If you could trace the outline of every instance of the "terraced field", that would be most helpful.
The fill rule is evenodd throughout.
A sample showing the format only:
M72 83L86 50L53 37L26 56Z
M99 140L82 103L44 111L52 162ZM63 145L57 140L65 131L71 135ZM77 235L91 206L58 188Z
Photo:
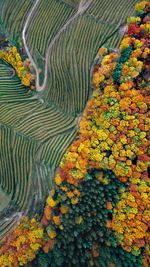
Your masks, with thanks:
M87 8L83 9L85 2L74 1L68 0L64 1L56 0L39 0L25 31L26 44L31 56L37 67L41 69L41 73L39 77L40 86L45 81L42 91L36 93L27 90L21 83L19 79L14 73L4 62L0 62L0 139L1 143L0 156L1 160L0 171L0 188L11 200L8 204L7 216L5 214L6 210L1 211L0 216L0 237L4 236L16 222L22 214L33 214L40 211L48 192L48 188L52 188L54 175L60 160L63 154L67 148L77 136L78 124L78 120L85 106L90 94L90 70L99 47L105 44L112 47L116 47L121 39L121 37L118 32L119 27L133 11L136 0L118 1L93 0ZM0 17L4 28L7 34L12 40L16 39L18 35L21 37L23 28L30 12L36 2L31 0L2 0L0 3ZM113 14L117 12L117 16Z
M1 20L7 32L12 38L13 39L19 36L21 30L24 24L25 19L26 21L26 16L31 8L34 1L30 0L22 0L21 2L16 0L13 1L9 0L1 0L0 3L1 8L0 15Z
M1 133L0 131L1 147L0 154L1 162L0 173L1 181L0 185L2 189L11 199L11 200L8 206L7 214L5 217L5 210L0 213L1 222L0 227L0 236L3 236L14 224L21 214L17 212L33 214L39 210L44 203L45 198L48 192L48 188L52 188L52 180L56 167L58 164L62 155L68 146L76 136L75 118L71 116L70 117L58 110L53 106L49 105L47 106L42 103L40 99L38 100L22 86L19 80L16 76L12 78L10 77L4 79L4 66L0 68L3 79L0 80L1 95L0 100L0 109ZM36 207L34 211L33 207Z
M2 64L4 63L0 61L0 71L1 75L0 79L2 80L14 77L15 73L15 71L11 68L9 66Z

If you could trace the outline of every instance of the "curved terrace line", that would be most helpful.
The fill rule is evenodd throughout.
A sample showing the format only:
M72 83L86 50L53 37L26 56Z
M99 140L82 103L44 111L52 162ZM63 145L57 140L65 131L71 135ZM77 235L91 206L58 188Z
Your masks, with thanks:
M77 13L71 17L59 31L50 43L47 50L45 60L44 79L43 83L41 86L40 84L39 69L36 64L28 48L26 41L26 34L27 28L34 11L35 11L38 4L40 0L37 0L35 4L30 11L26 21L23 29L22 36L24 47L28 56L28 57L32 63L34 70L35 68L36 78L36 90L38 91L42 91L45 89L47 81L48 71L48 61L52 48L56 41L64 30L68 27L68 25L72 22L79 16L83 14L88 8L91 3L92 0L88 0L88 1L81 0Z
M8 70L12 72L11 76L7 77L9 76L4 76L0 77L0 80L5 80L12 79L15 75L16 73L14 69L10 67L7 67Z

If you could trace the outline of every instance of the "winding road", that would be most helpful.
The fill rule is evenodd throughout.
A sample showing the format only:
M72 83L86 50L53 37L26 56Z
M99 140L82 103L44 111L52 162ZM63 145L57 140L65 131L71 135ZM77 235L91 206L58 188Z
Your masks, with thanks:
M40 0L37 0L36 2L29 13L22 32L22 37L25 50L28 56L28 57L32 63L34 69L36 74L36 90L38 91L42 91L45 89L47 81L48 73L48 64L51 51L56 41L60 36L61 34L69 25L71 23L79 16L83 14L88 8L90 5L92 1L93 0L84 1L86 0L81 0L76 14L71 17L58 32L50 43L47 50L45 59L44 78L42 85L40 85L40 82L39 69L34 60L31 54L27 45L26 38L26 34L29 23L30 22L31 24L31 19L33 14L37 7Z

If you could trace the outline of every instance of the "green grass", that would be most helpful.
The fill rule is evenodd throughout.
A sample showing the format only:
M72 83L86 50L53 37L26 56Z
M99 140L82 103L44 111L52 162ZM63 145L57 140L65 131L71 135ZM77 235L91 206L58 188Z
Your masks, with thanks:
M80 0L59 0L65 3L73 6L78 7L78 6L80 2Z
M6 208L11 200L11 197L9 195L5 194L3 190L0 188L0 201L1 199L0 204L0 212L2 212L5 208L5 206Z

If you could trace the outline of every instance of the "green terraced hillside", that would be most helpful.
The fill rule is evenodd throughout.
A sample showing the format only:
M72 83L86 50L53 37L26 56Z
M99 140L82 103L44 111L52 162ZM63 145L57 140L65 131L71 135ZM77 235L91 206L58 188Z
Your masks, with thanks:
M79 14L79 1L40 0L33 13L26 31L26 39L27 45L33 60L41 71L40 78L41 85L45 77L45 56L47 59L47 75L46 84L43 91L37 92L28 91L22 84L20 80L10 67L3 62L0 62L0 161L0 187L1 189L0 198L7 197L8 211L1 208L0 217L0 237L3 237L13 226L22 214L27 214L32 215L41 210L48 193L48 188L52 189L54 174L62 156L73 140L77 137L78 123L79 118L85 106L90 94L90 71L94 60L100 46L105 45L112 47L117 47L122 37L118 33L119 26L126 21L126 18L133 14L133 7L137 0L122 0L118 1L104 0L93 0L83 12L84 1ZM35 0L0 0L0 8L1 28L12 42L17 42L17 38L22 36L22 31L31 9L35 3ZM49 47L49 54L46 53Z

